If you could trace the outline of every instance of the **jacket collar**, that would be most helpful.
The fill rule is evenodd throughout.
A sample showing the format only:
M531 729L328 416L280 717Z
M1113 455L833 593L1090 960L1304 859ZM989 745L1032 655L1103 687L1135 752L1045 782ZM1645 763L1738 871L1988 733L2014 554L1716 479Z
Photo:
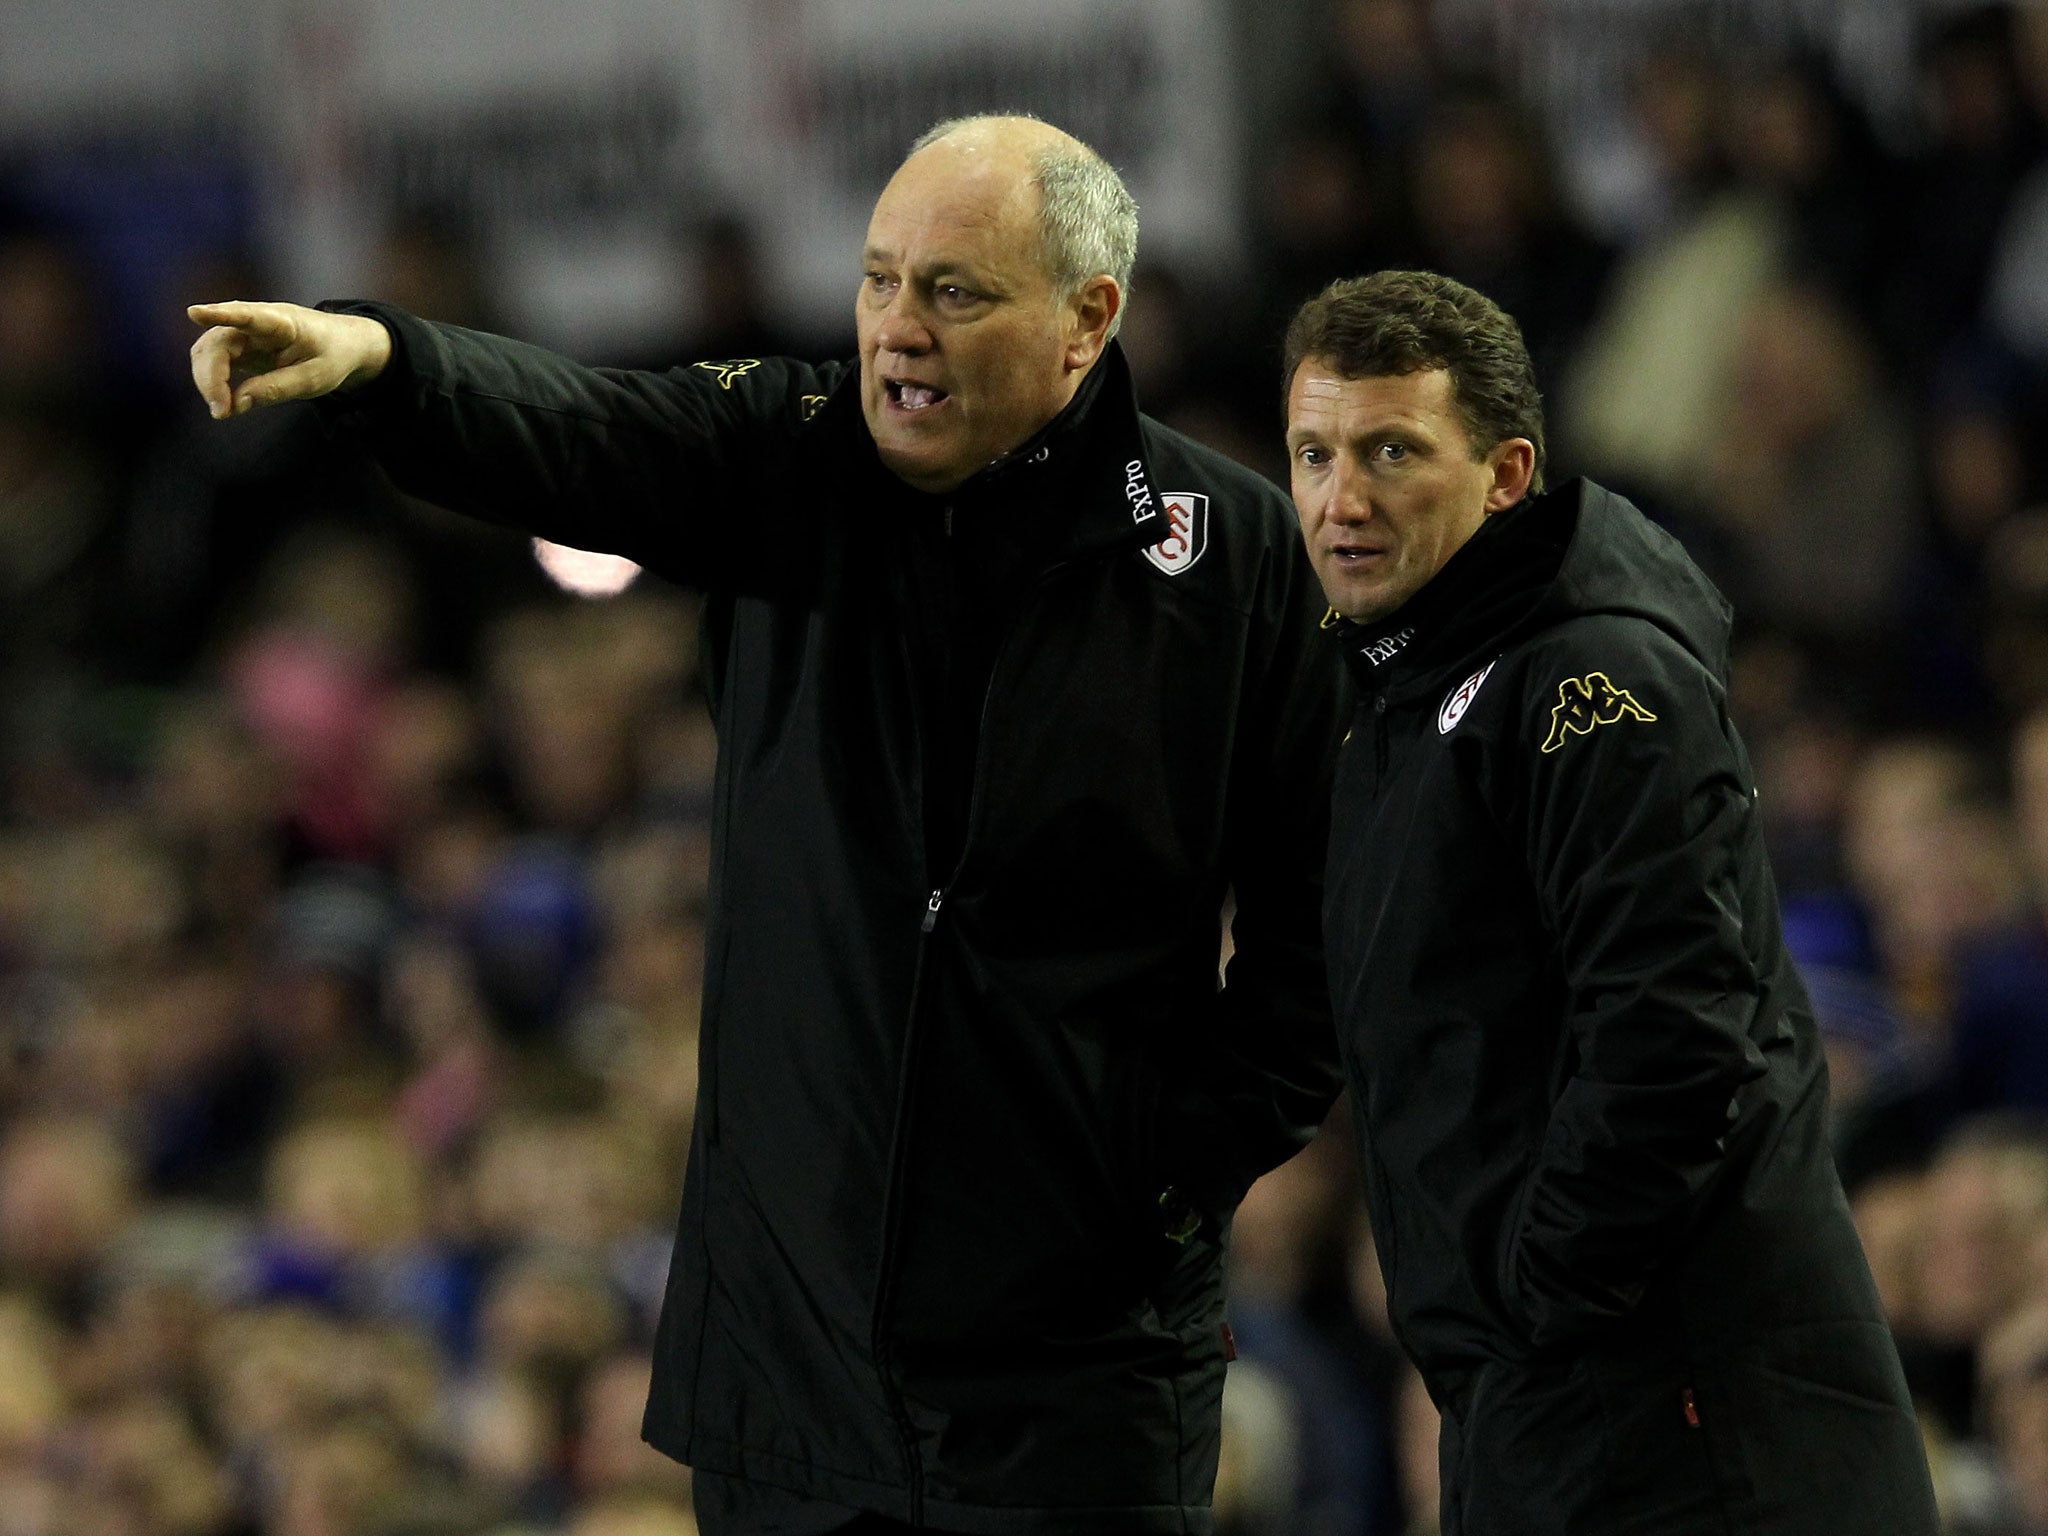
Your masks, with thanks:
M1328 621L1362 687L1399 697L1434 685L1443 674L1468 666L1482 651L1496 654L1535 614L1558 575L1578 521L1578 495L1560 492L1528 500L1490 518L1395 614L1367 626L1334 616Z
M1044 529L1055 560L1158 544L1169 536L1168 513L1154 486L1143 444L1142 423L1131 372L1120 343L1112 340L1062 412L1028 441L945 496L932 497L907 485L882 466L861 409L858 361L846 371L821 414L817 425L855 455L878 493L913 504L947 501L970 513L1021 504L1027 517L1047 520Z

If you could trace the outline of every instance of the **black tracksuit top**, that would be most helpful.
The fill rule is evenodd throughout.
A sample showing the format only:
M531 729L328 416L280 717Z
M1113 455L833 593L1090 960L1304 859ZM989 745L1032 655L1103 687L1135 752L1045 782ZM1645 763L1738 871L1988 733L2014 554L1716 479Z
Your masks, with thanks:
M1729 609L1677 544L1618 496L1579 481L1491 519L1399 613L1369 628L1335 624L1360 692L1338 771L1325 924L1332 989L1393 1325L1442 1409L1446 1536L1579 1536L1753 1532L1931 1536L1933 1507L1904 1381L1825 1142L1825 1067L1807 999L1784 951L1747 755L1726 710Z
M1140 415L1114 345L1068 411L1031 444L942 499L919 495L882 469L859 409L857 369L749 359L649 373L587 369L536 348L355 304L393 329L388 373L328 409L358 427L399 485L428 499L582 548L613 551L708 594L706 658L719 738L699 1108L644 1432L678 1460L766 1485L961 1532L1208 1530L1223 1371L1220 1226L1249 1182L1312 1135L1337 1088L1318 916L1342 682L1291 507L1265 480ZM1217 987L1219 913L1227 888L1238 901L1228 985Z

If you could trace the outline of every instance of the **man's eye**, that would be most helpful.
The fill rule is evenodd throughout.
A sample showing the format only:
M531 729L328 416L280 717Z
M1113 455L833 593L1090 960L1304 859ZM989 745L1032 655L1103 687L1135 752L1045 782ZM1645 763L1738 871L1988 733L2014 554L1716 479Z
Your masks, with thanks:
M892 280L888 274L875 271L870 271L864 274L864 282L866 286L874 290L886 292L893 286Z
M1327 456L1322 448L1311 445L1306 445L1297 450L1297 457L1303 465L1310 467L1319 467L1326 462Z
M979 297L976 293L958 284L939 284L934 291L942 302L957 305L972 303Z
M1398 462L1407 456L1407 446L1397 442L1390 442L1380 445L1378 452L1383 459L1389 462Z

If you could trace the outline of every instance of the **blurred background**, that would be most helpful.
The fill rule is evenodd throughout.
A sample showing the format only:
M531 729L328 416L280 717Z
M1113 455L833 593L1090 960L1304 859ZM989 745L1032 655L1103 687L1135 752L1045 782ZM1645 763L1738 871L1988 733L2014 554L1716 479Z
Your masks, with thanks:
M1950 1528L1983 1536L2048 1528L2048 299L2048 7L1867 0L723 0L8 0L0 19L0 1536L387 1536L515 1532L689 1536L687 1476L636 1441L692 1109L712 734L697 689L694 603L617 563L544 550L407 500L296 410L211 424L186 381L187 301L372 295L620 364L845 353L865 210L912 136L943 114L1025 107L1088 137L1129 174L1146 230L1124 341L1152 412L1269 473L1280 472L1276 339L1291 307L1330 278L1390 264L1436 267L1486 290L1523 322L1550 401L1554 462L1621 488L1676 532L1739 605L1736 708L1757 762L1788 923L1830 1046L1838 1158L1917 1391ZM1221 1524L1226 1536L1379 1536L1431 1527L1432 1409L1391 1343L1340 1116L1317 1146L1255 1189L1238 1221Z

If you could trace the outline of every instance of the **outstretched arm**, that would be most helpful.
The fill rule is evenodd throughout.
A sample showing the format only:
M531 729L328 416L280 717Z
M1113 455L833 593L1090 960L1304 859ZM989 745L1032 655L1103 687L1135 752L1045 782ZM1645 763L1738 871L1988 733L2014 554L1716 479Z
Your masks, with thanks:
M321 306L236 303L193 307L192 318L209 327L192 350L194 382L217 419L285 401L308 401L367 448L402 490L453 510L579 548L621 554L683 583L707 590L782 591L795 579L789 550L805 548L806 503L761 496L764 467L774 472L834 384L822 372L779 359L700 364L659 372L594 368L528 343L419 319L391 306L365 302Z

